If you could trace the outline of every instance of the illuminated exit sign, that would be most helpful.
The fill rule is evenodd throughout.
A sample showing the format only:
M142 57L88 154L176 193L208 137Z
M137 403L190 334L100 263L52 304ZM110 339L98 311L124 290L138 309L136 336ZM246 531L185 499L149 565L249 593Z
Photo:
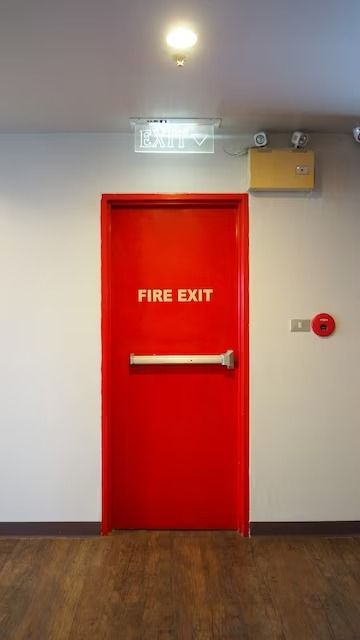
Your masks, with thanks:
M214 124L182 123L160 122L135 123L135 152L139 153L192 154L210 154L214 153Z

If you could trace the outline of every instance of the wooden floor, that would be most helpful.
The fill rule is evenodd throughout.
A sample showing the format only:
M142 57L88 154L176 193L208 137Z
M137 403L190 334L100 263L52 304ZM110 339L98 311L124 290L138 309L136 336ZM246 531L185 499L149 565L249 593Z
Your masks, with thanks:
M263 538L243 539L233 532L186 533L182 532L124 532L104 538L80 539L0 539L0 640L131 640L210 640L214 639L295 640L360 640L360 539L288 538L277 539Z

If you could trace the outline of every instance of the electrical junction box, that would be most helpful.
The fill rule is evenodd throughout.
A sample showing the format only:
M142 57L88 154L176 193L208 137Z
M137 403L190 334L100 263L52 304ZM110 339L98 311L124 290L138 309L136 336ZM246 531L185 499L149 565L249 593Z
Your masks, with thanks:
M313 150L299 149L263 149L249 148L250 191L310 191L314 189L314 171L315 159Z

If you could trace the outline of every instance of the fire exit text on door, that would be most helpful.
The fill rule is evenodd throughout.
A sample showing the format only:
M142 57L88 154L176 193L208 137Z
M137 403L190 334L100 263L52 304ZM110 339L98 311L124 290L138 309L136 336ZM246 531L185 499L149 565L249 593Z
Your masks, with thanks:
M212 298L213 292L213 288L201 288L189 289L185 288L183 289L138 289L137 294L137 298L138 302L151 302L170 303L175 301L178 302L210 302Z

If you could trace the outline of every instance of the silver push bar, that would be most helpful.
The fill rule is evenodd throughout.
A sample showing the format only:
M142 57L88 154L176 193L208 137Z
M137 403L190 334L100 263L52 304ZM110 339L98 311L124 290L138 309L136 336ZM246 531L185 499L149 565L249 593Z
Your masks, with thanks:
M234 350L228 350L220 355L136 355L132 353L130 355L130 366L139 365L173 365L184 364L188 365L197 364L207 364L216 365L218 364L227 367L227 369L234 369Z

